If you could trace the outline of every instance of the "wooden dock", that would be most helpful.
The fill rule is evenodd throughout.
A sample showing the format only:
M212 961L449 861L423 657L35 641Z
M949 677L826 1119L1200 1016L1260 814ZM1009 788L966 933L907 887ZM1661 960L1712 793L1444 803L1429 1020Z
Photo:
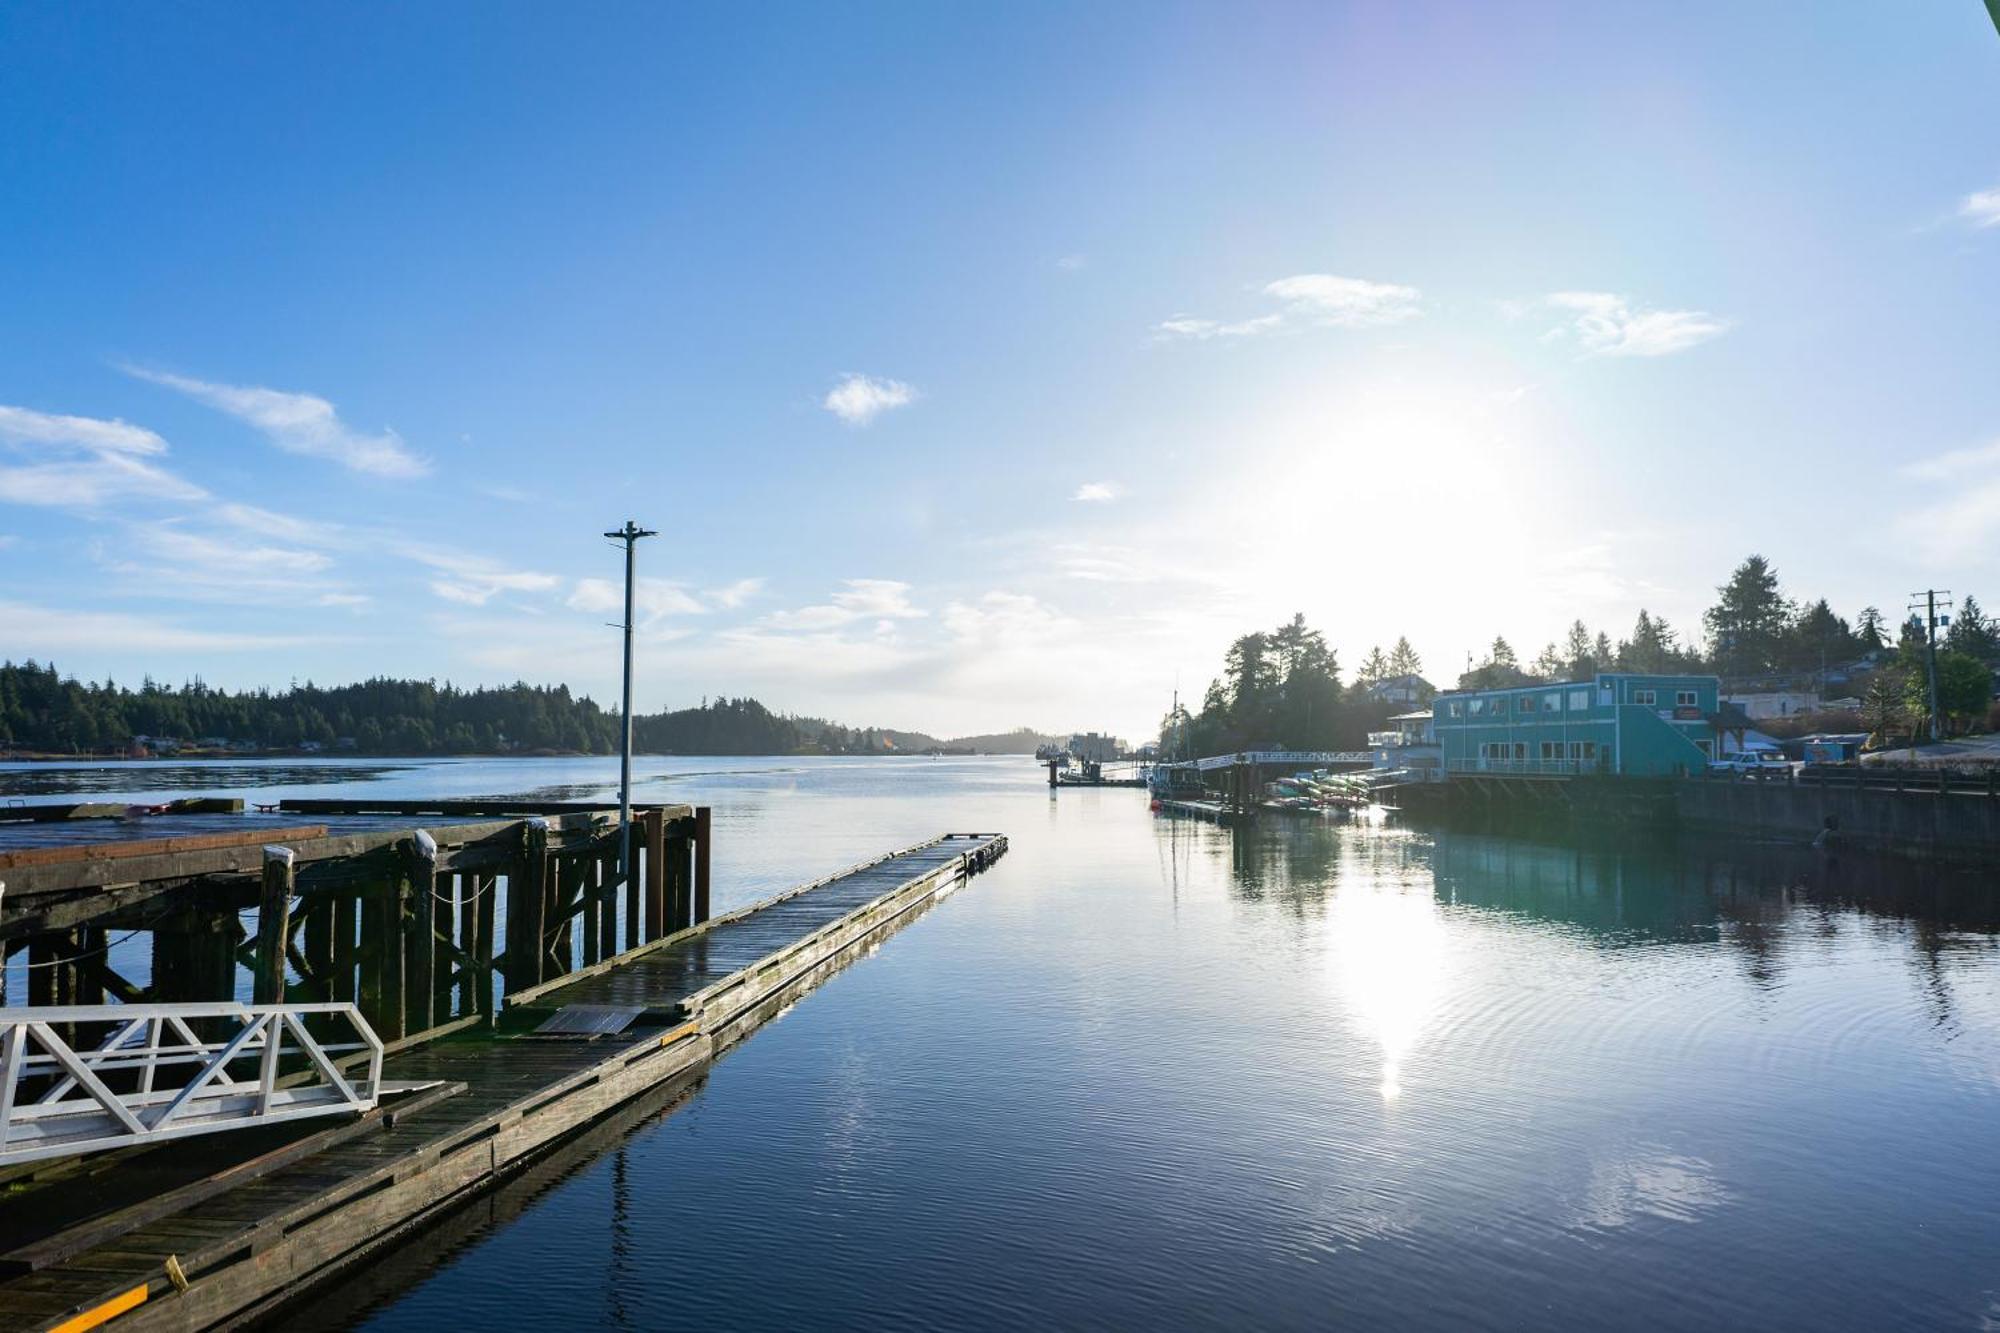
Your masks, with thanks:
M97 1327L191 1330L269 1320L314 1286L387 1250L388 1243L575 1141L607 1117L640 1102L654 1108L698 1080L716 1056L1006 851L1004 836L956 833L871 860L753 906L646 938L644 892L636 912L638 943L622 951L522 947L551 964L495 1007L480 1005L392 1045L383 1077L413 1089L358 1120L302 1122L39 1164L5 1182L0 1214L0 1328L79 1330ZM580 866L601 865L602 815L582 811L466 838L450 826L433 831L442 869L477 876L477 848L489 843L543 850L552 836ZM512 940L582 935L582 909L538 911L551 900L531 890L552 880L597 896L596 941L616 940L604 919L623 894L614 874L607 890L584 869L511 863L523 882ZM313 877L323 887L342 882L333 857L318 857ZM34 908L45 918L65 902L50 889L45 876ZM693 813L681 806L658 812L661 832ZM88 853L101 862L137 864L100 844ZM230 846L143 854L225 856ZM354 817L350 810L326 810L314 818ZM386 832L346 834L367 844ZM223 882L246 868L214 870ZM433 973L424 989L443 993Z
M1241 807L1218 801L1162 798L1154 802L1155 809L1162 813L1198 818L1226 826L1244 825L1254 822L1256 812L1254 807Z

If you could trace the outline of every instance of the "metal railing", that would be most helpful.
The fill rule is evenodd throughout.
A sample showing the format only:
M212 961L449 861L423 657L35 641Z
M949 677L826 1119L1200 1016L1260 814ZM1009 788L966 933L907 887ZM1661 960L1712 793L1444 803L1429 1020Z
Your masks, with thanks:
M1450 772L1457 773L1502 775L1567 775L1597 771L1598 763L1594 760L1548 759L1451 759L1447 765Z
M254 1004L217 1003L0 1008L0 1165L85 1153L315 1116L372 1110L381 1091L382 1043L351 1003ZM356 1040L334 1044L314 1036L305 1019L323 1014L352 1028ZM340 1070L338 1058L366 1051L365 1077L351 1079ZM296 1068L287 1076L282 1068L289 1057ZM102 1033L93 1046L81 1038Z

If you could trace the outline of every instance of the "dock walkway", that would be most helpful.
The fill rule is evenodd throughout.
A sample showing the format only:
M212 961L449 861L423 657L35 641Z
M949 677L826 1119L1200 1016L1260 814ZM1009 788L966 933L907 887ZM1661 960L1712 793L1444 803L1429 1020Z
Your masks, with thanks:
M697 1081L718 1054L1006 851L1001 835L952 834L882 857L508 996L496 1027L473 1015L457 1031L390 1054L384 1079L428 1085L356 1121L285 1138L219 1136L99 1158L81 1173L15 1184L0 1206L0 1228L14 1244L0 1261L0 1326L12 1329L203 1329L267 1319L311 1288L550 1152L641 1094L668 1095ZM186 1167L191 1143L200 1143L201 1171ZM79 1190L90 1192L93 1208L78 1209ZM160 1155L181 1154L179 1175Z

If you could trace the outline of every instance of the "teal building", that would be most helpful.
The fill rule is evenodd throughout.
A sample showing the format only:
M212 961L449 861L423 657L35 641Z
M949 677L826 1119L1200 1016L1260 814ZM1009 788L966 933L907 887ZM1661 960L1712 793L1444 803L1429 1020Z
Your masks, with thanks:
M1605 673L1584 681L1440 694L1433 702L1433 723L1447 773L1546 776L1593 774L1654 777L1701 774L1714 753L1720 681L1712 676Z

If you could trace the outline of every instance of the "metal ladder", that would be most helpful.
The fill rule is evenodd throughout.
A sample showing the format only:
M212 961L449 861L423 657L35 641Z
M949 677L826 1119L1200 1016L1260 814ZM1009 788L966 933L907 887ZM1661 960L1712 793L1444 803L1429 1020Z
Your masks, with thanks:
M0 1166L111 1149L310 1117L369 1111L382 1093L383 1044L351 1003L247 1004L222 1002L0 1008ZM353 1029L354 1041L322 1042L308 1030L305 1018L329 1014ZM337 1062L365 1051L365 1077L349 1078ZM208 1040L197 1034L196 1023L223 1029L224 1035ZM303 1068L282 1075L285 1057Z

